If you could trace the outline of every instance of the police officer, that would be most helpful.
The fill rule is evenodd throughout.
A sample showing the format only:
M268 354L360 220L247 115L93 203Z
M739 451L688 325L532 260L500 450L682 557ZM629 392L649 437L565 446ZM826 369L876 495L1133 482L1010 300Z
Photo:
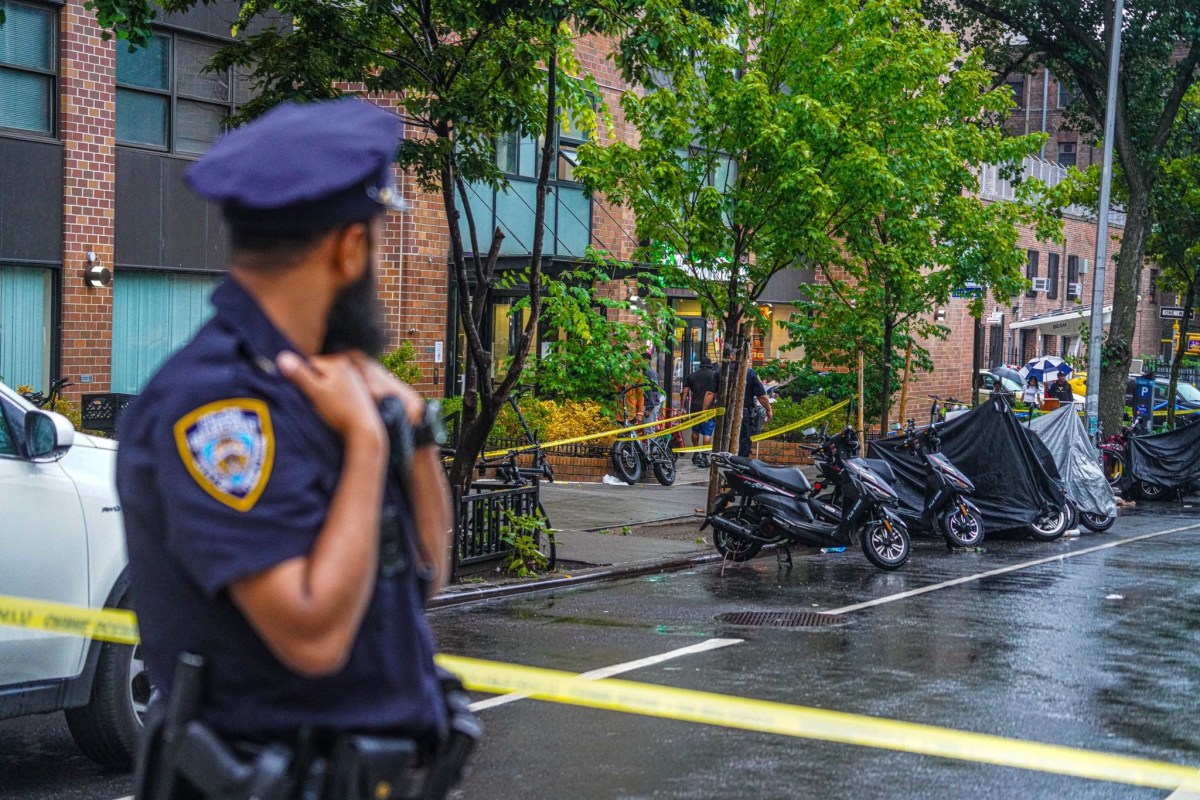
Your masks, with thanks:
M383 213L399 204L390 173L399 141L398 117L359 99L306 105L285 104L220 139L185 176L194 192L221 206L233 246L229 276L211 296L216 315L153 377L127 414L118 461L118 486L125 517L133 596L149 675L168 698L176 663L185 652L202 656L208 666L199 718L227 742L293 742L315 730L329 743L344 731L402 737L434 750L448 723L423 601L442 585L452 519L448 491L435 442L436 412L373 358L386 340L377 308L374 280Z

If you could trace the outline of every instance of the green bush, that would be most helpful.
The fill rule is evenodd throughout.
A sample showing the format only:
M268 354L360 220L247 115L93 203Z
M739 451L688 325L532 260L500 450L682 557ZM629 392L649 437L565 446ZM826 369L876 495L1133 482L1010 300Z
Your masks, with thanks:
M834 401L826 395L818 394L812 394L798 402L792 399L784 397L776 399L772 406L772 418L763 430L767 432L778 429L808 418L834 405ZM802 436L801 431L795 431L791 434L798 438ZM819 422L815 424L819 427Z
M384 354L379 357L380 363L399 379L409 384L415 384L421 380L422 374L416 363L416 355L412 342L404 341L393 352Z

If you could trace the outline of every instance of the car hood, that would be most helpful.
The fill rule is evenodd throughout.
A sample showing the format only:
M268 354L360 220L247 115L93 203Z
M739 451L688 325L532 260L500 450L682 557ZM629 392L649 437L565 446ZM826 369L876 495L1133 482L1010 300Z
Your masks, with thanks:
M115 451L118 446L117 442L113 440L86 434L76 431L74 435L72 447L89 447L102 450L108 450Z

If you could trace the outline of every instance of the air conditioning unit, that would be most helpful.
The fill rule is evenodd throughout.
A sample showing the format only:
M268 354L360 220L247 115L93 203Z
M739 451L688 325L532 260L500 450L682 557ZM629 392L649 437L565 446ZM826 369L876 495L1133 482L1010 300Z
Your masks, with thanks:
M1074 282L1072 283L1068 283L1067 287L1068 299L1079 299L1082 295L1082 283L1078 282Z
M1036 277L1031 279L1031 292L1048 292L1049 288L1049 278L1038 278Z
M1087 274L1089 265L1089 261L1085 258L1079 259L1078 274L1082 275Z

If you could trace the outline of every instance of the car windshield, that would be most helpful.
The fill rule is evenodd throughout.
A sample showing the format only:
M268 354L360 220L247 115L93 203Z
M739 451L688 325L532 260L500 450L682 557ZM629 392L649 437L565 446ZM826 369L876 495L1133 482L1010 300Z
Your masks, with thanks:
M1191 384L1182 381L1177 383L1177 392L1180 399L1190 403L1200 403L1200 390Z

